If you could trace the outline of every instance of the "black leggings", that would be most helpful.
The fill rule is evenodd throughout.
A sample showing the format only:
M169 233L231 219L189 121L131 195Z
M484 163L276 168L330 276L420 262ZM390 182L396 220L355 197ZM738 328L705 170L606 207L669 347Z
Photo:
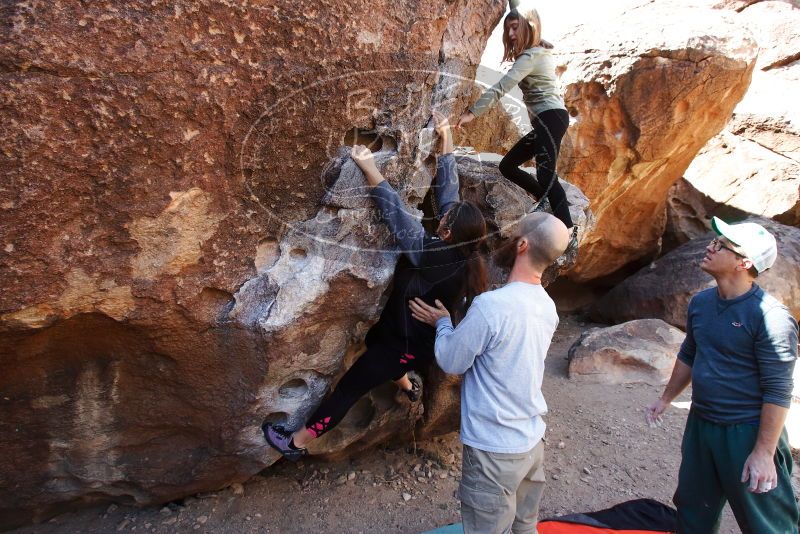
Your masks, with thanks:
M499 169L504 176L540 200L549 187L548 199L554 214L569 228L573 226L565 191L558 181L556 174L556 165L562 139L569 125L569 115L565 109L552 109L539 113L534 119L533 130L520 139L505 156L499 164ZM535 157L536 166L536 179L529 173L519 168L519 166Z
M409 371L419 369L433 360L432 351L415 351L411 353L396 349L389 344L378 342L369 346L366 351L341 378L332 394L321 404L307 422L306 427L311 434L317 437L336 427L352 406L367 392L389 380L398 380Z

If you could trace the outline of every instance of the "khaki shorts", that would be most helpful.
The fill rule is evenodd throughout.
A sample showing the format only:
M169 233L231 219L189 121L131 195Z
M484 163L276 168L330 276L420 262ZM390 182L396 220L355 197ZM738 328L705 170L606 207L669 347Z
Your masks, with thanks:
M508 454L487 452L465 445L463 447L462 478L459 490L459 497L462 504L461 511L463 527L466 534L476 533L485 534L491 533L504 534L510 532L515 534L536 532L539 505L545 484L544 461L544 445L541 441L529 452Z

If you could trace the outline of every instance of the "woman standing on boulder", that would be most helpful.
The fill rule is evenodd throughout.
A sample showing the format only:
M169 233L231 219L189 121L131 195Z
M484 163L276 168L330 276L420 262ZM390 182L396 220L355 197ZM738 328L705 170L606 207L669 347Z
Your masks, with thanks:
M565 193L556 176L556 164L561 142L569 124L569 115L557 88L554 62L551 50L554 46L541 38L541 23L537 11L526 0L510 0L511 12L505 17L503 38L504 50L503 61L515 61L510 70L493 86L485 91L473 106L461 116L455 128L459 128L481 115L517 84L521 89L533 129L515 144L499 164L499 169L504 176L540 200L546 194L554 214L569 228L574 226ZM533 158L536 163L536 179L518 166Z
M380 174L368 148L356 145L350 154L364 173L371 188L370 194L378 207L382 218L389 228L403 252L395 272L393 289L379 320L366 335L367 350L343 376L330 396L321 404L303 427L293 433L278 425L266 421L262 427L268 443L288 459L296 460L306 453L306 445L337 425L359 398L375 387L392 379L414 403L420 398L421 386L417 378L409 378L408 371L421 369L434 361L435 328L413 318L408 306L408 300L418 297L431 304L443 305L451 311L461 310L488 286L487 269L479 250L486 237L487 227L483 215L475 205L467 201L459 201L459 184L449 122L443 115L434 112L435 127L442 143L442 153L439 157L433 186L440 222L435 236L427 235L419 221L412 217L399 196Z

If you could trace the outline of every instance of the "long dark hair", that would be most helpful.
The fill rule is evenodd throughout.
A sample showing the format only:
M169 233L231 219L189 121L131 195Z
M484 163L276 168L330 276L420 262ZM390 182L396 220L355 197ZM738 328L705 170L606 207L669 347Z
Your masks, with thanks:
M464 280L463 292L466 298L467 307L471 304L473 299L488 288L488 270L483 254L487 236L487 225L482 213L476 205L469 201L461 201L454 204L445 215L443 223L445 228L451 232L449 242L459 250L466 259L465 265L466 273Z

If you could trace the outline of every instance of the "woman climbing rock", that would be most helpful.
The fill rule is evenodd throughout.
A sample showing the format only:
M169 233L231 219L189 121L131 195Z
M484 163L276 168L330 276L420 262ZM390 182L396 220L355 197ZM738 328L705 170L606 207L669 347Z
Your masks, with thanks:
M485 91L473 106L458 119L457 129L481 115L516 85L521 89L533 129L516 143L499 164L499 169L504 176L540 200L546 194L554 214L569 228L574 226L565 193L556 176L556 164L562 139L569 125L569 115L557 87L554 61L551 50L554 46L541 38L541 25L538 13L527 1L510 0L511 10L505 18L503 38L504 50L503 61L514 61L510 70L494 85ZM537 172L535 180L530 173L520 169L520 164L535 158Z
M442 145L433 186L440 221L435 235L427 235L420 222L411 216L399 196L380 174L369 149L359 145L353 147L351 155L366 177L371 188L370 194L403 253L395 272L393 289L379 320L366 335L367 350L343 376L331 394L317 409L302 428L292 433L283 427L267 422L262 426L267 442L287 458L297 460L305 453L307 444L335 427L359 398L375 387L392 379L414 403L420 398L421 385L416 378L409 378L408 372L421 369L434 361L434 328L411 317L408 305L410 299L418 297L429 303L442 302L451 312L460 312L487 287L487 270L480 249L486 237L487 227L483 215L475 205L467 201L459 201L459 184L453 150L452 135L447 118L435 111L433 120Z

